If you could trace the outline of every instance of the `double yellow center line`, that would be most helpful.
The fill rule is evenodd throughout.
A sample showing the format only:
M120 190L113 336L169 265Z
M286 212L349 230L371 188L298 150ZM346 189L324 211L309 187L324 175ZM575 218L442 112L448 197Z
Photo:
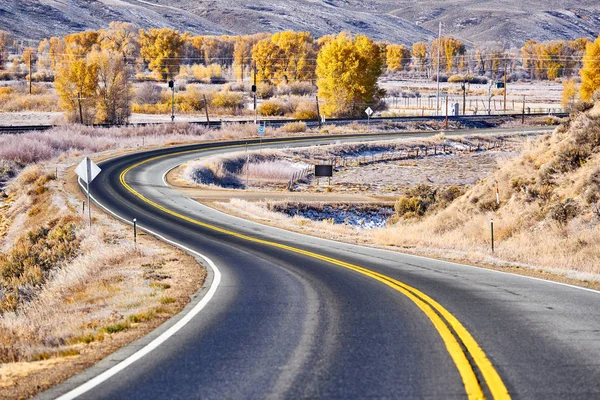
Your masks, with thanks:
M447 310L443 306L421 291L402 282L377 272L339 260L295 247L250 236L229 230L194 219L171 210L152 201L135 190L127 183L125 178L128 172L141 165L162 158L178 154L197 152L202 150L188 150L171 153L146 159L125 169L120 176L120 182L127 190L146 203L166 213L196 225L248 241L281 249L303 255L351 270L376 280L390 287L406 296L429 318L440 335L447 349L461 376L468 399L486 399L481 385L472 364L467 357L467 353L471 358L473 363L479 370L493 398L497 400L510 398L508 391L498 373L484 352L466 328ZM229 146L214 147L206 150L212 150L239 146L233 145Z

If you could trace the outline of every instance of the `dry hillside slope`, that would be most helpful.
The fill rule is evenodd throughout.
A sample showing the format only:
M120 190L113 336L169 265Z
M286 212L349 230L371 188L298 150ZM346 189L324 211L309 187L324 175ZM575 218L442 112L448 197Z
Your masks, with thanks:
M471 0L454 0L441 2L430 0L411 1L407 0L392 1L376 0L365 2L341 0L284 0L280 1L256 0L207 0L203 1L181 0L20 0L0 2L0 26L22 38L39 39L49 36L57 36L82 30L104 28L113 20L127 21L144 28L155 27L170 27L196 34L246 34L287 30L309 31L318 36L346 31L365 34L377 40L407 43L430 39L437 34L438 21L444 22L444 31L468 43L500 40L520 46L529 38L541 41L582 37L596 37L600 29L600 5L594 0L563 0L518 2L514 0L489 1Z
M375 234L377 243L404 247L433 248L463 252L478 260L477 254L487 257L490 253L490 218L495 219L496 259L571 273L574 277L585 278L600 275L600 197L600 102L595 107L579 114L566 123L557 128L555 132L536 141L519 157L501 166L495 174L477 184L443 211L420 218L409 213L396 224ZM499 183L500 205L496 202L495 181Z

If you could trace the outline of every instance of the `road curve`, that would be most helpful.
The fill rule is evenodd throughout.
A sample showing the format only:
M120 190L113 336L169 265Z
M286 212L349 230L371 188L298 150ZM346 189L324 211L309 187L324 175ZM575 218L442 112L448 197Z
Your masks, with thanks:
M206 155L235 150L240 143L231 142L165 149L119 157L102 163L103 172L91 187L95 200L126 220L137 218L139 225L211 259L220 270L220 285L204 309L164 343L107 380L81 394L81 398L100 399L187 398L481 398L549 399L600 398L600 313L598 292L467 266L324 240L265 226L223 214L186 198L163 183L163 173L183 162ZM46 393L54 397L71 391L76 385L68 382ZM357 138L302 139L303 146ZM301 143L272 141L265 146L291 146Z

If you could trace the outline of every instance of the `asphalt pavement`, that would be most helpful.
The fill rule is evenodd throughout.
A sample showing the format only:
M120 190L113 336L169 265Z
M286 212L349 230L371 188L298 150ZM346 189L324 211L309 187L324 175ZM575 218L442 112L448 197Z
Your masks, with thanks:
M459 360L461 350L485 396L492 399L494 387L504 387L513 399L600 399L600 293L593 291L490 270L325 240L266 226L221 213L183 196L164 182L164 174L181 163L206 155L243 149L245 144L232 142L158 150L119 157L102 163L103 171L91 187L96 201L125 220L137 219L139 226L207 257L218 269L220 280L213 297L197 315L155 349L88 390L76 392L83 399L128 399L353 398L460 399L468 397L468 380ZM53 398L76 389L104 369L99 367L41 394L40 398ZM270 147L329 143L357 138L325 138L282 143L262 143ZM462 331L463 327L486 358L483 363ZM125 350L130 355L147 344L147 339ZM485 371L497 373L502 385L492 382ZM450 347L452 341L458 342L459 351ZM107 363L105 370L119 363Z

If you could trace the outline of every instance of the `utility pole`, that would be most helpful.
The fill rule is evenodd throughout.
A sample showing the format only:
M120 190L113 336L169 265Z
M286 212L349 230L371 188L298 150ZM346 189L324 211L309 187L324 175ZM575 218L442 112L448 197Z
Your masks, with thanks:
M31 96L32 92L32 54L30 51L29 58L29 93Z
M440 66L441 44L441 40L442 24L440 21L439 25L439 29L437 59L437 82L436 103L436 116L440 115L439 114L440 104L439 105L440 97Z
M504 60L504 113L506 113L507 109L506 105L507 101L507 60L506 55L505 53Z
M210 124L208 108L208 104L207 100L206 95L203 95L204 102L205 106L205 110L207 122L207 127L210 128Z
M316 106L317 110L318 126L320 130L322 126L322 123L320 111L319 100L318 95L315 96L316 100Z

